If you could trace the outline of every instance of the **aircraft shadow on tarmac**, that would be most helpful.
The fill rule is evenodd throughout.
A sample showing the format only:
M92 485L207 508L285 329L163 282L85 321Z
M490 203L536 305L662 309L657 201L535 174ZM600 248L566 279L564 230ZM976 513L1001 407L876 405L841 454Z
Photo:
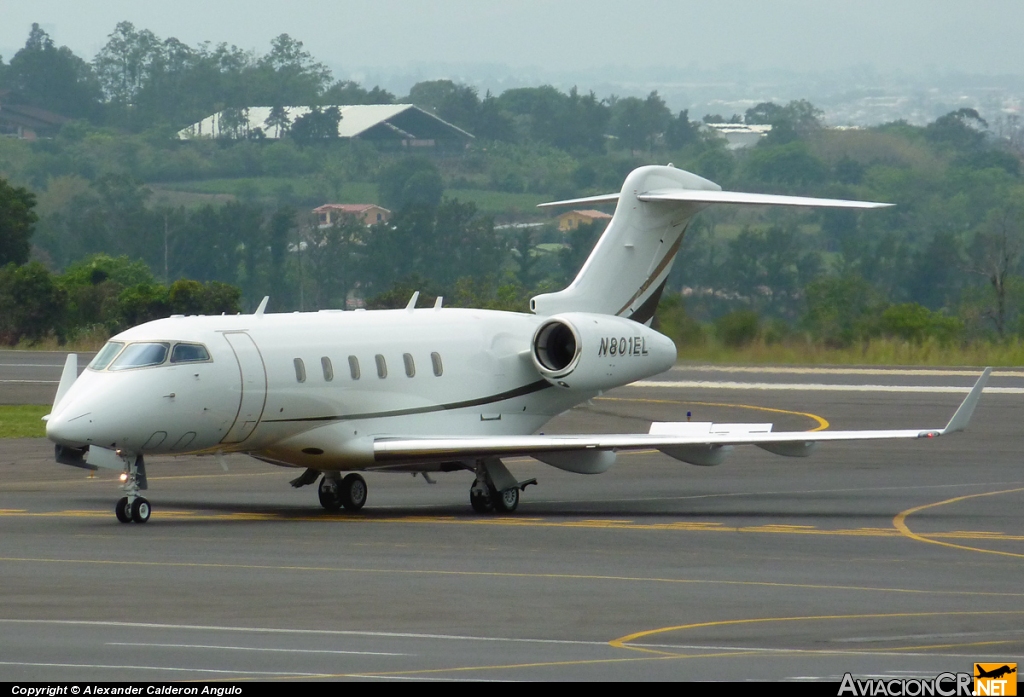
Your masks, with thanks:
M703 504L701 510L679 510L686 503L652 500L648 501L538 502L523 504L516 513L483 515L474 512L462 502L410 506L392 505L375 507L371 504L358 512L330 511L311 505L282 506L273 504L196 501L163 499L153 519L163 524L183 524L209 522L208 516L226 516L217 522L251 522L262 517L269 522L295 520L308 521L312 519L343 522L347 519L368 522L378 519L392 521L403 518L446 517L485 521L489 519L502 518L514 522L517 518L530 519L542 518L553 521L601 518L607 520L621 518L623 522L642 520L711 521L724 525L748 526L762 524L792 524L796 521L811 525L827 521L844 520L845 524L886 525L894 513L890 511L839 510L800 510L801 503L785 497L774 502L762 502L763 507L757 508L741 501L709 509ZM109 499L97 497L91 501L101 506L108 504ZM825 508L827 503L819 501L815 506Z

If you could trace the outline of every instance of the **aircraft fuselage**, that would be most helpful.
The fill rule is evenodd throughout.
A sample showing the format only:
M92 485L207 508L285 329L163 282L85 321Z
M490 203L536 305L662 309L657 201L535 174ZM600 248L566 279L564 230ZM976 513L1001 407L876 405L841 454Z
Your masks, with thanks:
M463 436L530 434L558 413L598 393L596 389L566 389L541 377L530 353L532 337L547 317L485 310L427 308L410 310L303 313L169 318L138 326L110 339L142 352L168 352L158 364L134 366L120 357L101 370L87 369L61 400L48 422L47 435L58 444L77 448L92 446L141 454L174 454L245 451L279 464L324 469L363 469L372 465L372 439L387 435L420 436L455 434ZM607 361L610 342L624 346L616 360L628 366L620 382L610 375L608 388L663 371L676 359L672 343L644 326L613 317L637 330L584 348Z

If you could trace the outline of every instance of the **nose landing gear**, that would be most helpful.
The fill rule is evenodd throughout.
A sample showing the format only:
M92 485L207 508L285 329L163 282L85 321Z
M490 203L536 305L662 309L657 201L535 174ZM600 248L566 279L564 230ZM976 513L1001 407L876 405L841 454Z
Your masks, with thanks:
M139 495L139 491L148 489L144 459L141 454L132 459L122 456L126 463L126 467L121 476L123 483L122 490L127 494L119 500L115 507L115 514L119 522L124 523L135 522L141 524L149 520L151 512L151 507L147 499Z

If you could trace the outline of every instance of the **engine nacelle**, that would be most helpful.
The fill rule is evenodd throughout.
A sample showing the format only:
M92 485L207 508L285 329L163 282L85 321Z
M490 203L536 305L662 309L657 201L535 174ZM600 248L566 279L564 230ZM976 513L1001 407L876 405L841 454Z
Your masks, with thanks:
M535 332L531 345L532 358L540 375L549 382L557 386L587 391L609 389L663 372L672 366L676 359L676 347L669 338L644 325L619 317L587 313L570 312L552 316L543 321Z

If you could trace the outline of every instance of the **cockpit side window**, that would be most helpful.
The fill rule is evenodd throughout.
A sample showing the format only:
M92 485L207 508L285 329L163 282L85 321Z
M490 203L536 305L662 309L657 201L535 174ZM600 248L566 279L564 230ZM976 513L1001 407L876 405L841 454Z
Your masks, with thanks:
M210 356L208 351L205 346L198 344L179 343L172 348L170 363L186 363L210 361Z
M88 368L99 371L107 367L109 364L125 345L123 342L117 342L111 341L106 343L104 347L100 350L88 366Z
M113 371L159 365L166 360L170 347L168 342L130 343L109 366L109 370Z

